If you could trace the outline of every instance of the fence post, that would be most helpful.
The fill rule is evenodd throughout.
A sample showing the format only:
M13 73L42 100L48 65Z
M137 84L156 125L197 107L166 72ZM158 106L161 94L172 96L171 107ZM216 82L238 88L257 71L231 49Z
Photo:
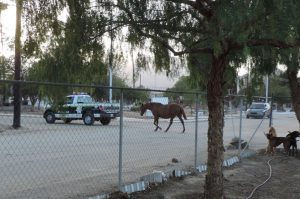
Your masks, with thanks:
M198 103L199 99L199 95L197 92L196 97L196 109L195 114L196 112L195 121L195 160L194 167L196 170L197 164L197 155L198 139L198 110L199 108Z
M239 135L239 139L238 152L240 155L241 149L241 138L242 124L242 119L243 105L243 97L241 97L240 102L240 120Z
M118 181L118 187L121 192L123 182L122 181L122 154L123 150L122 152L123 142L123 89L121 89L121 93L120 106L120 121L119 138L119 164Z

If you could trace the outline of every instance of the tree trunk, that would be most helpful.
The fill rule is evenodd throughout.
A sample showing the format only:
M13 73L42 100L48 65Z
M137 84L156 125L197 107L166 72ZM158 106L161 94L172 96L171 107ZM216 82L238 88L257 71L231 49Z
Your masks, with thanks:
M300 90L298 81L297 77L298 71L295 67L295 69L289 69L289 67L287 71L289 83L291 92L292 100L293 107L299 124L300 124ZM299 129L300 131L300 127L299 125Z
M20 42L21 34L21 14L22 4L22 0L16 0L16 23L15 42L15 70L14 79L16 80L20 80L21 78L21 40ZM14 101L14 111L13 124L13 128L19 128L21 125L21 85L18 83L14 83L13 89Z
M207 96L209 115L208 140L208 159L207 164L208 168L206 176L205 193L205 198L212 199L219 199L224 197L222 164L223 164L224 155L223 138L224 116L224 106L222 89L223 81L223 76L226 65L226 55L222 55L213 58L213 62L211 71L209 77L207 90Z

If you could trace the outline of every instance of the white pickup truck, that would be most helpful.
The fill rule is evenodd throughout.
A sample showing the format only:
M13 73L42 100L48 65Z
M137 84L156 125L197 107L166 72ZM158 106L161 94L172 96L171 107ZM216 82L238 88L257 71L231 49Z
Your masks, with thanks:
M90 95L84 94L75 94L66 96L66 100L63 106L49 108L45 110L43 117L44 117L47 123L52 124L57 120L62 120L66 123L69 123L73 120L83 120L85 125L93 125L95 121L100 121L104 125L108 125L113 118L119 117L120 109L119 104L104 103L96 102L94 100Z

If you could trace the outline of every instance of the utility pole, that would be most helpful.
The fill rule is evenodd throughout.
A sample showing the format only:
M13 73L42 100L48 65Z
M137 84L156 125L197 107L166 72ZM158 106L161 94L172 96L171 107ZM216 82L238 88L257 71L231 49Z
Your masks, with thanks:
M142 82L141 78L142 78L140 73L140 88L141 86L141 80Z
M269 83L269 78L267 74L266 78L265 87L265 93L266 91L265 96L266 96L265 99L265 103L268 103L268 97Z
M112 103L112 76L113 70L112 72L113 68L112 66L113 60L113 38L112 21L112 6L110 6L110 38L111 40L110 47L109 64L109 88L110 86L109 91L109 102Z
M133 51L133 47L131 47L131 53L132 67L133 67L132 70L132 74L133 88L135 88L135 68L134 64Z

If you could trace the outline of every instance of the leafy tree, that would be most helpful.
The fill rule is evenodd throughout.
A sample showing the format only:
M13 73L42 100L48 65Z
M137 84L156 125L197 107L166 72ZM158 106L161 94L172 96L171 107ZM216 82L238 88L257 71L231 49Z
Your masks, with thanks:
M292 100L293 108L295 112L298 121L300 126L300 84L297 76L300 68L299 55L299 48L295 48L297 49L288 49L280 52L279 59L281 63L286 65L287 69L285 75L288 79ZM294 29L295 27L299 32L299 26L294 25Z
M112 6L117 7L120 20L123 24L129 26L128 38L134 38L137 42L144 41L147 37L151 42L151 49L154 54L155 64L159 67L168 70L170 66L170 52L177 56L187 55L188 61L193 55L203 62L198 65L192 65L195 72L201 73L203 69L207 75L206 83L209 114L208 143L208 171L206 176L205 193L206 198L224 198L222 166L224 155L223 136L224 118L223 89L226 84L225 74L231 63L245 63L247 56L251 55L260 72L270 73L277 62L276 55L278 50L299 46L299 30L292 27L299 27L299 15L300 1L265 0L243 1L245 0L225 1L198 0L194 1L184 0L166 0L162 1L134 0L121 0ZM103 2L112 3L108 1L100 1L99 5L104 5ZM238 64L233 66L238 68Z
M6 79L6 77L8 73L8 68L9 66L7 58L2 55L0 57L0 79ZM8 93L7 85L1 85L0 88L1 93L3 93L2 99L2 104L4 104ZM0 17L2 11L7 9L8 4L0 2ZM1 31L1 42L3 42L2 33ZM2 25L0 22L0 26L2 27ZM2 32L2 29L1 30Z
M33 58L37 61L31 66L35 69L30 70L27 77L31 80L61 83L73 83L101 85L106 85L107 66L105 66L103 44L98 34L102 35L103 28L101 16L98 18L94 9L91 9L92 6L90 1L82 0L77 1L69 0L56 0L46 3L43 1L24 1L24 16L26 24L27 37L24 44L24 55L28 60ZM61 101L65 94L77 90L76 88L72 88L52 86L40 86L41 93L46 96L53 102L57 102ZM65 21L60 19L60 15L64 14L67 9L67 15ZM86 92L92 93L94 91L87 88ZM81 92L85 90L79 89Z
M273 96L274 98L273 100L276 104L277 102L277 108L279 109L283 108L282 105L286 103L290 103L291 101L291 95L290 91L289 86L287 83L288 81L286 77L286 72L280 71L281 70L276 70L274 74L270 76L269 77L269 84L268 95L269 97ZM258 93L255 95L260 96L264 96L265 92L265 87L263 84L264 88L264 93Z
M0 64L0 79L13 79L13 71L12 66L13 64L12 59L4 57L5 56L0 56L1 63ZM2 104L4 104L9 95L10 96L11 96L10 89L10 85L6 84L1 84L0 87L0 91L3 95L1 100Z
M31 104L32 105L31 110L34 111L34 106L38 99L42 100L41 99L41 96L42 86L35 84L24 84L26 85L22 85L22 95L24 99L27 99L29 97ZM42 78L39 65L36 63L34 63L32 67L28 68L24 75L24 80L29 81L42 81Z
M35 58L39 67L40 75L44 81L52 82L77 83L100 85L107 86L107 65L108 59L104 48L105 44L102 37L105 33L106 24L109 26L108 19L103 16L110 17L102 11L100 12L94 8L95 3L85 0L73 1L75 0L54 0L45 4L44 1L25 2L25 13L27 36L24 46L24 53L27 58ZM50 87L44 90L46 95L55 101L61 101L61 97L64 93L71 92L71 88L68 89L60 87ZM104 98L107 93L100 90L87 89L85 92L94 93L95 97ZM122 61L122 54L113 53L114 65L121 65L116 62ZM67 16L65 21L61 20L59 16L67 9ZM47 45L47 50L44 49Z
M33 14L27 18L27 28L29 35L25 43L24 49L27 56L31 58L34 54L43 63L45 72L48 78L47 80L53 82L65 82L72 83L91 82L96 81L94 74L98 74L98 78L97 83L100 83L100 79L107 74L107 70L104 66L103 61L103 57L104 53L103 49L103 45L96 35L101 31L100 20L95 15L95 11L92 10L89 1L83 0L77 1L67 0L65 1L55 1L52 3L44 4L43 1L38 1L34 4L29 2L27 4L27 14L36 12L39 14ZM66 8L68 9L68 15L65 23L58 19L61 9ZM48 47L47 51L43 51L42 44ZM44 44L50 41L51 45ZM50 34L54 36L49 37ZM39 19L38 23L35 22Z

